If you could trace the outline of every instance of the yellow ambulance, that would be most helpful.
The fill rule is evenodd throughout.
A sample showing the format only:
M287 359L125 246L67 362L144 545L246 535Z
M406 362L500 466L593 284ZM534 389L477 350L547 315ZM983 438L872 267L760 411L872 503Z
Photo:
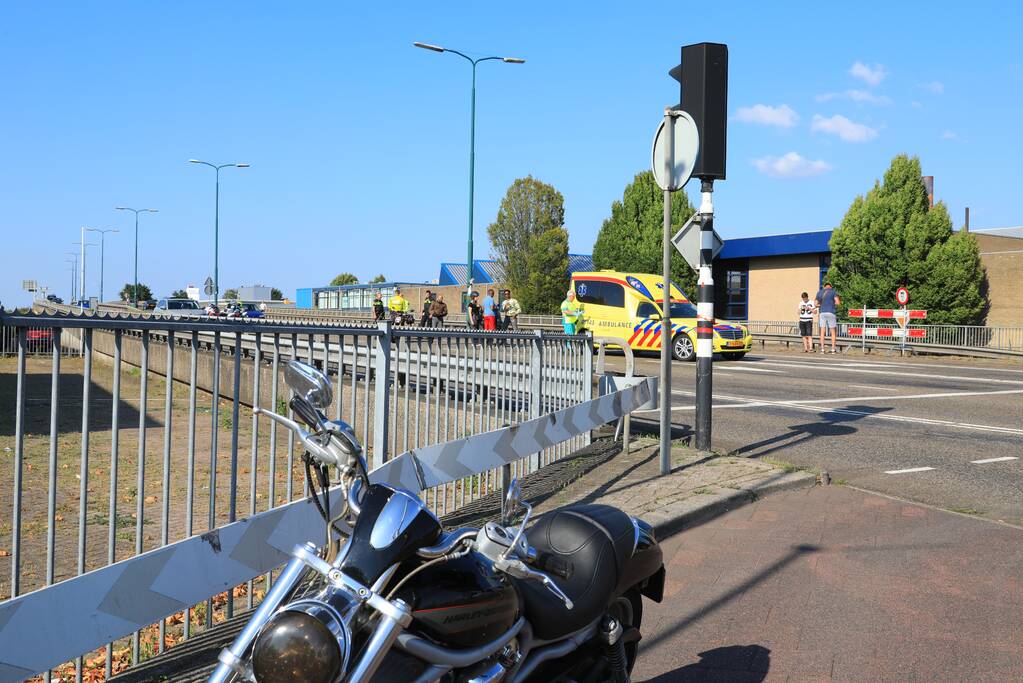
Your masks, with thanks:
M631 348L638 351L661 350L661 317L663 298L663 279L660 275L603 270L592 272L576 272L571 275L571 283L578 301L583 304L583 317L581 329L590 331L595 336L619 337L625 339ZM695 360L697 307L672 282L671 293L672 356L678 360ZM719 321L714 327L713 350L725 359L740 359L751 350L752 338L746 326Z

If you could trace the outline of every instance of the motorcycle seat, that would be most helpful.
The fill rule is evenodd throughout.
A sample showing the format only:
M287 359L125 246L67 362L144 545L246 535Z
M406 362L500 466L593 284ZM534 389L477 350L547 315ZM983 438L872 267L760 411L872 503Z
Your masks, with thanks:
M635 548L637 531L631 518L619 509L604 505L590 504L562 508L543 515L526 533L529 544L538 551L537 568L547 572L573 602L573 609L569 610L540 583L519 581L526 614L537 637L547 640L560 638L582 628L601 615L613 593Z

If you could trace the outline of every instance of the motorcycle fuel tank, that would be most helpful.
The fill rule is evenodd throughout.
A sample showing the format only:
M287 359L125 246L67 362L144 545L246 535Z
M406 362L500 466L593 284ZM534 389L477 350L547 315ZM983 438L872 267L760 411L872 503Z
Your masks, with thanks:
M521 599L517 589L510 580L494 572L488 560L474 552L465 556L425 569L410 580L397 596L412 606L413 621L410 628L445 646L453 648L468 648L483 645L511 628L521 612Z

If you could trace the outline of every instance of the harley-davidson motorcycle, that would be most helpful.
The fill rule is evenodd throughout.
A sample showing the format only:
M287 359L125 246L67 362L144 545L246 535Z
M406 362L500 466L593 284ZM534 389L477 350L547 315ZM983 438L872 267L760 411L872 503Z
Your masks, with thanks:
M291 429L303 443L311 495L327 525L323 548L310 543L294 547L293 557L231 646L223 650L210 681L390 683L402 681L454 683L541 682L627 682L637 657L644 597L661 602L665 572L660 548L649 525L611 506L577 505L548 512L530 526L531 505L521 500L518 482L510 483L502 506L501 523L446 530L417 494L370 481L364 454L349 425L326 419L323 411L333 400L330 380L314 367L292 360L285 368L286 381L295 394L288 405L305 426L260 407L253 410ZM338 483L333 496L341 509L331 511L328 489Z

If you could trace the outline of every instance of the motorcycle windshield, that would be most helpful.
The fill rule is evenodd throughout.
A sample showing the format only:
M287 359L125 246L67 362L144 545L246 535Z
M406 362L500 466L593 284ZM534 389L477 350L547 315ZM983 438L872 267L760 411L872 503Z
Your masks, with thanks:
M417 496L407 491L394 489L383 484L373 484L367 488L361 502L361 509L349 542L349 549L340 568L349 576L367 586L371 585L391 566L412 558L418 549L435 544L442 531L441 523Z

